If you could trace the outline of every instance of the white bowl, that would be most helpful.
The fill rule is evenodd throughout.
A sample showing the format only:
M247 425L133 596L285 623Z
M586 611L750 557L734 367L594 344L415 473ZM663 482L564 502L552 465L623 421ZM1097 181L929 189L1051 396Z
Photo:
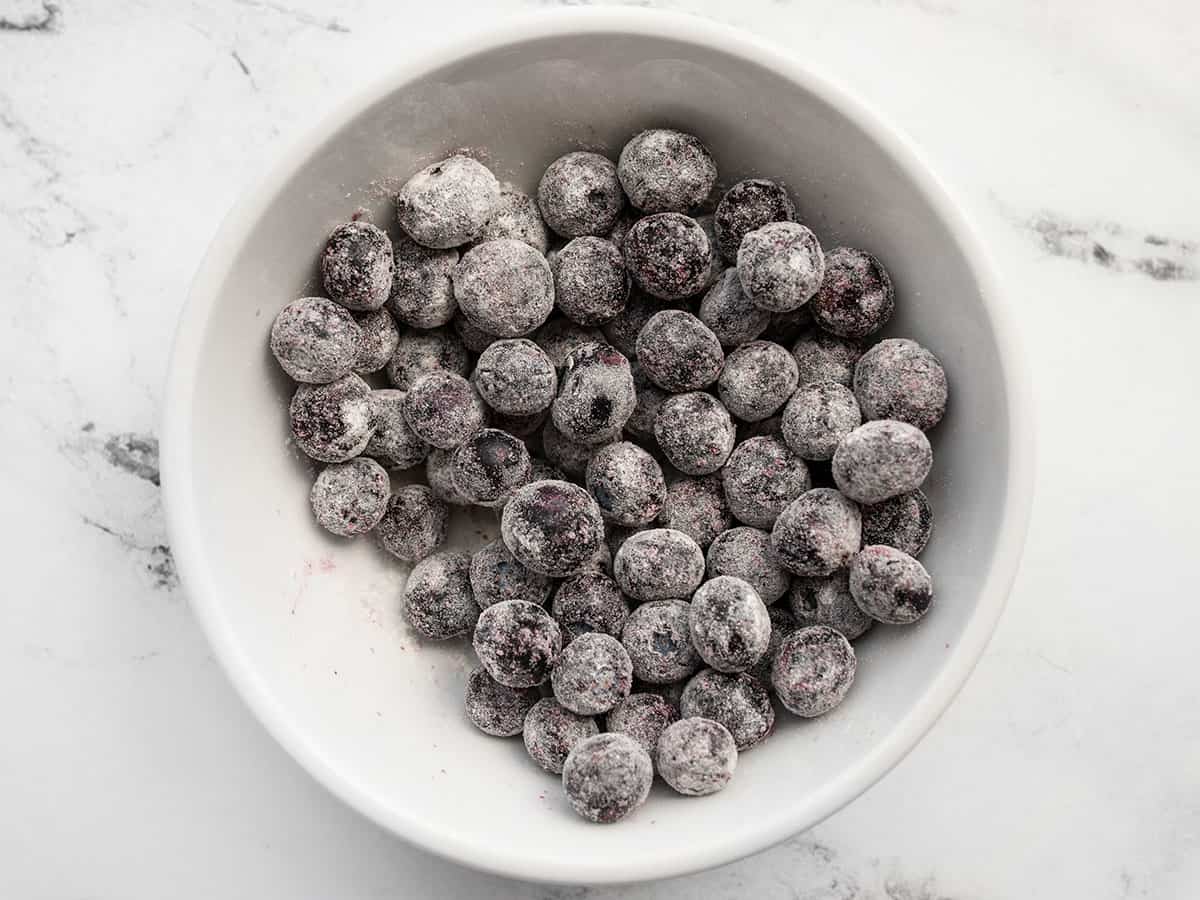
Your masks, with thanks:
M163 438L163 480L172 545L197 616L240 694L281 744L335 794L397 835L464 864L523 878L598 883L672 876L756 852L820 821L871 785L909 751L951 701L980 655L1000 613L1023 547L1032 482L1030 414L1023 369L986 260L961 213L904 139L852 97L792 58L742 33L689 17L648 12L577 10L528 16L411 64L352 98L284 158L229 216L204 260L180 324L168 385ZM531 190L548 162L569 149L587 146L615 155L633 132L653 124L675 126L699 134L714 152L725 184L753 174L783 179L825 246L850 243L883 258L897 284L897 314L888 332L917 338L941 356L952 384L951 412L934 434L936 465L926 488L936 514L935 538L923 558L936 583L937 605L918 627L877 629L859 644L859 677L845 704L821 719L803 722L782 713L776 735L743 757L731 787L709 799L686 799L658 785L645 808L619 824L602 828L577 819L562 800L560 784L527 759L520 740L490 739L468 725L462 710L462 691L472 660L465 642L422 644L398 615L404 570L365 540L343 543L315 527L306 501L312 470L288 444L287 405L292 388L267 352L268 329L277 310L295 297L320 291L313 266L328 231L362 206L393 228L388 187L456 147L481 148L499 175ZM452 546L471 547L494 535L494 518L461 516L453 527Z

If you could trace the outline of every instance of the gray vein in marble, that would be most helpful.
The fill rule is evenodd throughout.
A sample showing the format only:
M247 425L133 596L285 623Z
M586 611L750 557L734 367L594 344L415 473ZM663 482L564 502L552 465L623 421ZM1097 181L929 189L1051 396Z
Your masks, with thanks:
M58 4L49 0L41 0L41 2L29 3L16 2L15 9L0 9L0 31L19 32L54 32L59 30L61 22L61 10Z
M239 5L266 10L288 18L301 25L320 28L334 33L349 33L350 29L335 19L320 19L302 10L295 9L283 4L268 2L268 0L234 0Z
M116 539L125 549L143 555L142 566L150 577L155 588L172 591L180 585L170 545L160 543L154 544L143 543L133 535L119 530L85 515L80 517L83 524Z
M160 485L159 472L159 447L157 438L151 435L142 435L131 433L122 433L111 436L104 444L104 455L112 466L149 481L156 486Z
M1200 269L1197 265L1198 244L1192 241L1133 231L1113 222L1102 221L1089 223L1074 221L1053 212L1043 211L1024 218L1014 217L1015 225L1029 231L1043 250L1053 256L1069 259L1118 272L1137 272L1158 281L1200 281Z

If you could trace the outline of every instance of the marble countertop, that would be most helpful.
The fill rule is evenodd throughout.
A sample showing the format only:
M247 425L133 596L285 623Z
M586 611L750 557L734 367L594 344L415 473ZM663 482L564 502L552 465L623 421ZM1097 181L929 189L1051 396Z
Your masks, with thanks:
M1196 335L1200 330L1200 8L1185 0L818 0L663 3L760 31L829 71L906 129L968 207L994 253L1025 336L1035 383L1040 464L1033 521L1022 569L997 635L964 692L927 739L883 782L816 829L742 862L683 879L618 889L556 888L501 881L428 856L393 838L333 800L276 746L234 695L191 616L174 572L161 514L155 434L172 329L195 266L226 209L313 115L428 36L464 26L459 4L420 5L383 0L0 0L0 487L5 584L0 611L0 805L0 896L7 898L359 898L414 897L915 900L1193 898L1200 895L1200 682L1196 662L1200 486ZM531 6L505 1L501 15Z

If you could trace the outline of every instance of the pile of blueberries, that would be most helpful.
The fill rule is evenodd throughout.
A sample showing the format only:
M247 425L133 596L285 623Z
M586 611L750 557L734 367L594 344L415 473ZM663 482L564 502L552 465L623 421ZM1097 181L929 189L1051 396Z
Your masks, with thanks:
M522 736L532 760L561 779L571 808L593 822L615 822L645 802L655 771L680 794L707 795L725 787L740 753L771 735L775 719L772 694L791 715L816 717L839 705L855 678L854 641L876 622L903 626L921 619L933 599L931 578L917 558L931 536L931 511L920 487L933 462L926 432L944 416L948 382L937 358L913 340L890 339L863 346L893 315L895 288L880 261L860 248L822 248L782 185L754 177L717 194L717 166L699 138L656 128L632 137L616 162L594 152L569 152L547 167L534 198L504 184L469 155L454 155L415 174L396 195L399 238L358 217L333 231L320 261L327 298L303 297L281 310L270 332L273 355L298 385L289 412L298 448L325 465L312 484L311 505L319 525L345 538L372 532L387 551L413 567L403 597L403 615L420 636L437 641L470 634L480 663L466 685L466 715L489 736ZM502 538L472 553L441 551L452 506L496 509ZM392 488L389 472L424 465L425 481ZM375 389L364 379L384 372L391 387Z

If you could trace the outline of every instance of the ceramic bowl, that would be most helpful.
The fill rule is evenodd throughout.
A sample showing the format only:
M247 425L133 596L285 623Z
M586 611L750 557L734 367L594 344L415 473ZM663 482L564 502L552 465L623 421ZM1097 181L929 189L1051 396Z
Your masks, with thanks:
M750 855L820 821L871 785L915 745L962 686L994 628L1015 572L1025 534L1031 487L1030 411L1020 358L988 262L964 217L905 139L847 92L790 56L743 33L685 16L625 10L539 13L432 52L354 95L276 165L229 215L203 262L180 323L166 395L161 461L172 545L194 611L238 691L280 744L334 793L377 823L421 847L471 866L533 880L603 883L676 875ZM290 444L286 409L292 388L267 351L268 329L277 311L295 297L321 292L314 264L328 232L363 206L375 222L395 230L391 193L414 171L460 147L475 148L501 177L531 191L548 162L572 148L595 149L615 158L627 138L647 126L672 126L700 135L712 150L725 185L750 175L778 178L791 189L801 218L828 247L844 244L867 248L884 260L897 286L897 313L887 333L914 337L938 353L953 385L949 415L933 434L937 462L926 487L936 516L935 536L923 559L936 581L936 606L915 628L877 628L859 643L858 679L845 703L824 718L804 722L781 712L775 736L742 756L731 787L707 799L687 799L658 784L645 807L618 825L597 827L571 814L558 782L530 762L520 741L486 737L463 717L462 695L473 658L465 641L425 644L409 630L398 612L406 570L366 540L338 541L315 526L307 502L313 469ZM470 549L497 535L495 517L461 513L454 517L450 546Z

